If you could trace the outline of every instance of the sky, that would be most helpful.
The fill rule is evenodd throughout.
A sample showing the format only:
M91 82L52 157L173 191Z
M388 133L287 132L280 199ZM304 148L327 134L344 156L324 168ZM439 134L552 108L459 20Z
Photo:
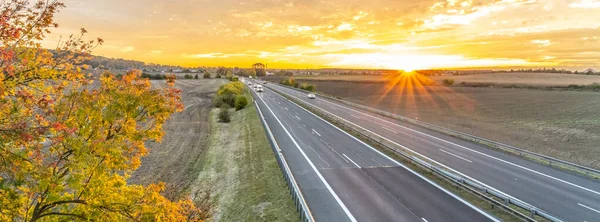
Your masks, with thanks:
M188 66L211 66L248 67L257 62L266 63L269 68L353 68L410 70L421 69L482 67L563 67L577 69L600 66L600 0L408 0L171 0L63 0L67 7L54 18L60 25L43 43L48 47L55 46L60 36L67 36L86 27L89 38L102 37L106 43L94 50L94 54L108 57L131 59L155 63Z

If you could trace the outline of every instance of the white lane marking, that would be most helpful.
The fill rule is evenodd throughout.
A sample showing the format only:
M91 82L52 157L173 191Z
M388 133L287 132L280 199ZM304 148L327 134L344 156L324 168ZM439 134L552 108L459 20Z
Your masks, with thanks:
M440 151L448 154L458 158L466 161L472 163L472 161L467 159L455 154L449 152L442 149L439 149Z
M359 119L363 119L361 117L351 114L350 115L352 116Z
M398 133L398 132L388 128L382 126L383 129L396 133Z
M298 117L299 116L294 115L295 118L299 120L298 121L302 120Z
M320 137L322 136L316 131L317 130L312 129L311 128L312 131Z
M282 104L278 101L277 102L278 104ZM274 98L273 97L273 99L274 99Z
M424 222L428 222L425 218L421 218Z
M457 196L453 193L443 188L437 184L421 175L378 150L369 145L336 126L329 122L323 119L319 116L309 111L303 107L293 102L293 104L311 114L326 123L352 138L356 141L368 147L377 153L391 161L420 178L442 191L451 196L457 200L473 209L491 220L497 222L501 221L484 211L476 207L470 203ZM388 141L413 152L414 153L433 162L453 171L462 176L468 178L481 184L484 184L461 173L430 159L403 146L387 139ZM343 119L338 116L313 105L312 106L340 119ZM379 135L357 125L351 122L350 123L362 129L380 137L385 138ZM516 200L520 200L504 193L491 187L486 185L495 191L504 194L504 195ZM278 93L274 93L285 99L287 99ZM297 97L290 95L292 97L298 99Z
M324 100L327 102L346 109L351 111L360 113L364 115L369 116L374 118L397 126L414 132L437 140L456 146L461 148L493 159L513 166L548 178L570 185L575 187L595 194L600 195L600 192L563 180L525 167L490 155L480 152L446 140L433 136L427 134L407 127L402 126L396 123L391 122L377 117L372 115L361 112L347 107L339 105L329 101ZM382 137L391 142L392 141L384 137ZM324 110L318 107L318 108L324 111ZM423 155L419 154L420 155L424 157ZM426 158L430 160L432 159Z
M284 107L285 109L289 111L290 110L286 107Z
M362 168L355 162L353 160L343 153L342 155L349 160L360 169Z
M285 127L279 119L263 99L259 96L260 99L267 108L272 114L277 121L281 126L301 153L315 172L319 178L323 183L327 189L332 195L336 201L340 206L349 218L351 221L355 222L357 221L348 209L328 183L320 173L316 167L308 157L303 150Z
M321 141L328 146L330 145L325 141L323 139L319 138L320 140Z
M344 161L349 164L350 162L343 156L341 156Z
M580 203L578 203L578 205L593 211L595 211L595 212L600 214L600 210L597 210L588 206L584 205Z

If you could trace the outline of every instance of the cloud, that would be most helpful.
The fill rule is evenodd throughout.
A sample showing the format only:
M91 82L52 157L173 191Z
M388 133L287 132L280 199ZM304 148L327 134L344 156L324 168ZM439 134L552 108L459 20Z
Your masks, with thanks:
M552 44L553 43L549 40L531 40L531 43L534 44L544 46L548 46Z
M556 57L547 61L572 64L600 63L600 55L583 55L578 53L590 51L600 51L599 25L600 13L589 8L600 8L600 0L374 0L367 3L361 0L329 0L325 1L309 0L256 0L251 3L237 0L201 1L180 0L164 1L130 0L125 4L120 0L68 0L67 8L59 13L56 20L61 26L48 35L52 41L43 42L45 47L55 47L60 36L67 36L83 27L87 28L91 37L103 37L108 44L97 48L94 54L140 60L148 62L196 66L201 65L218 65L246 67L257 61L280 61L269 66L286 68L330 66L334 64L357 67L347 61L353 61L360 66L369 66L358 58L364 56L374 63L398 68L391 59L403 59L407 56L412 55L430 59L428 66L440 68L452 60L461 65L478 65L486 61L493 65L515 64L540 65L528 61L540 61L543 56Z
M243 53L238 53L226 54L219 52L215 52L217 53L207 53L193 54L189 55L187 54L183 54L182 57L187 58L199 59L216 58L228 58L238 56L243 56L247 55Z
M576 2L569 4L569 7L574 8L582 8L587 9L600 8L600 0L581 0L580 2Z
M135 50L136 49L132 46L129 46L125 47L120 51L125 52L131 52Z

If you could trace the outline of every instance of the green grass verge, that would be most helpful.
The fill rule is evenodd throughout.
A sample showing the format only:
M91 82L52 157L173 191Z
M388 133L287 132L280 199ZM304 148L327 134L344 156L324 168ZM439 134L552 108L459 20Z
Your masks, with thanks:
M210 145L204 158L203 170L201 174L200 184L205 184L211 194L212 216L212 221L299 221L299 215L289 193L287 185L283 177L260 121L256 108L250 102L247 107L236 112L232 108L231 123L219 123L217 117L218 109L214 109L211 114L211 132Z

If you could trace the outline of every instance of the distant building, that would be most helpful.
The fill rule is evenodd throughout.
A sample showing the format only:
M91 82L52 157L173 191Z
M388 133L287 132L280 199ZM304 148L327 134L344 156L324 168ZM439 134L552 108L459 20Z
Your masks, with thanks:
M596 71L594 69L590 68L587 69L582 72L585 73L596 73Z

